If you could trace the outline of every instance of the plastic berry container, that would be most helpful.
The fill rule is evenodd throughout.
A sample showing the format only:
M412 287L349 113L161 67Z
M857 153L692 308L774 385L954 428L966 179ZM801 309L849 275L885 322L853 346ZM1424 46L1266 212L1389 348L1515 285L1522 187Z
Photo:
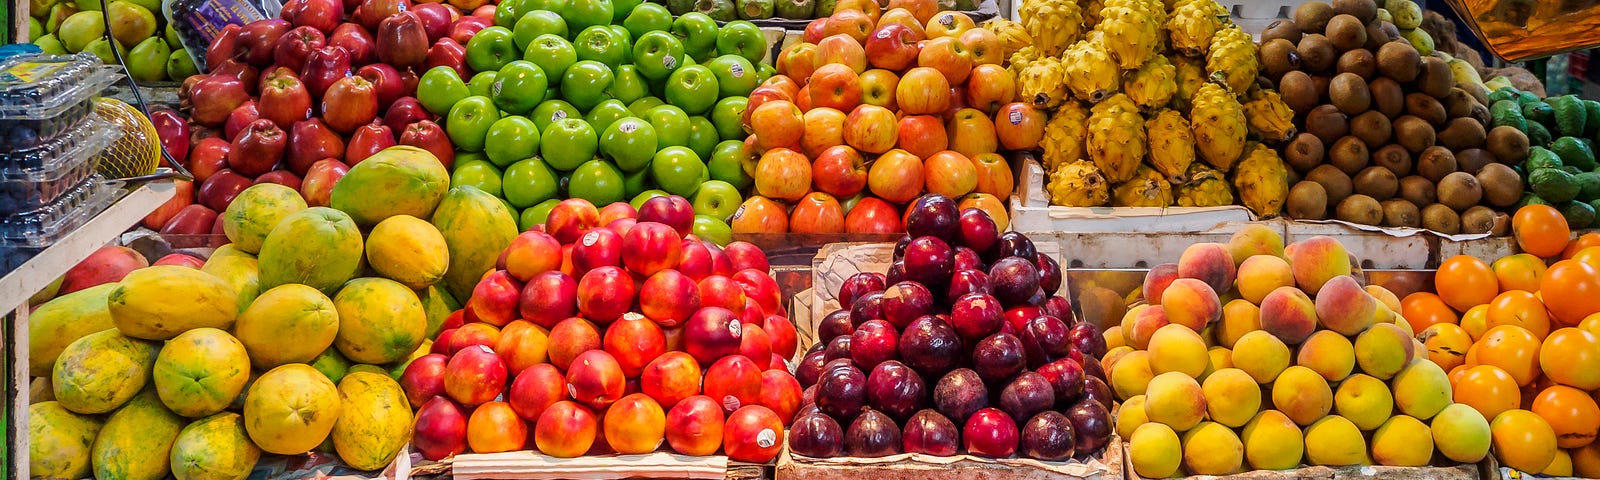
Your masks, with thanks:
M81 53L74 55L36 55L11 58L0 62L0 120L48 120L63 116L70 110L86 103L122 76L114 67L104 64L93 54Z
M96 173L85 179L52 202L40 208L0 217L0 242L13 246L46 246L55 242L64 234L84 224L89 219L103 211L122 193L122 181L107 181Z
M88 178L98 167L99 155L117 135L107 134L108 123L97 119L89 119L65 136L31 149L0 151L0 215L37 209L53 202Z
M9 151L33 149L70 133L87 119L93 110L92 99L68 106L60 115L51 118L37 119L0 120L0 150Z

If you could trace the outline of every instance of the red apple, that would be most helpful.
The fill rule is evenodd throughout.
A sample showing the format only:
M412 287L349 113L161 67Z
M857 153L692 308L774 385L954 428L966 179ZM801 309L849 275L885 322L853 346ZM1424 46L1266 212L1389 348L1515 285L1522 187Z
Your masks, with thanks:
M772 101L780 100L793 103L795 95L798 95L799 90L797 87L794 94L790 94L783 90L775 87L759 87L750 94L746 108L742 114L741 122L748 131L752 126L751 122L754 111L766 103Z
M300 78L314 98L322 99L332 85L342 78L348 77L351 73L352 58L350 53L340 46L336 45L329 45L312 52L308 58L305 66L301 73Z
M161 228L159 233L163 235L202 235L209 234L218 217L217 212L203 204L196 203L184 207Z
M903 70L913 65L917 59L920 49L918 44L925 39L920 29L913 29L898 23L890 23L879 26L867 40L864 49L869 62L873 67L896 71Z
M966 31L976 27L975 21L964 13L953 11L942 11L929 18L925 24L925 31L930 39L945 37L957 38Z
M254 100L242 104L229 114L228 119L224 122L223 129L224 138L231 140L236 139L243 130L260 118L258 106Z
M791 233L831 234L844 233L843 221L844 213L841 205L833 196L820 192L811 192L796 203L791 212L789 223Z
M274 50L273 60L278 67L285 68L298 72L305 64L310 53L326 45L326 38L324 32L314 27L302 26L290 30L279 39Z
M242 82L246 91L253 96L256 93L260 75L260 72L258 68L238 59L228 59L211 68L211 74L227 76L236 78Z
M434 121L435 117L426 110L415 97L403 96L396 100L385 110L382 121L393 132L403 135L407 128L413 124L425 120Z
M730 221L730 226L735 233L788 233L788 212L783 205L771 199L757 195L753 195L745 200Z
M289 130L285 161L288 168L299 175L306 175L312 164L324 158L344 158L346 142L338 135L331 130L318 118L311 118L293 123Z
M874 26L875 19L860 10L845 9L836 11L830 16L823 30L824 36L841 35L846 35L859 44L866 41Z
M361 77L349 76L335 81L322 98L321 109L323 119L334 131L342 133L354 132L357 128L373 121L378 113L378 98L372 83ZM392 132L388 138L393 141Z
M465 77L469 76L465 64L465 48L453 38L445 37L437 40L428 50L425 56L422 68L425 71L440 66L446 66L456 70L457 74Z
M396 144L393 135L385 125L374 122L362 126L356 129L352 135L345 154L345 160L351 167L375 154Z
M893 205L881 199L874 197L864 197L848 213L845 218L845 232L850 233L865 233L886 234L903 232L904 228L901 224L900 216Z
M251 179L229 169L224 169L214 174L203 183L197 193L199 202L217 212L224 212L237 195L252 184Z
M243 83L237 78L224 75L209 75L195 83L190 92L189 98L194 106L191 119L202 125L210 127L221 127L233 110L251 99Z
M377 31L382 20L409 10L412 5L411 0L360 0L359 4L353 13L351 19L369 31Z
M228 163L231 168L240 174L252 177L271 171L282 158L288 142L287 135L273 121L263 118L250 124L232 143L228 156Z
M376 58L376 49L375 40L370 32L357 23L344 23L336 27L329 36L328 45L343 48L348 56L350 65L364 65L372 63Z
M293 172L286 170L275 170L256 177L252 185L256 185L266 183L272 183L288 187L297 192L303 182L301 178Z
M414 12L402 11L382 20L377 30L376 38L377 56L382 63L392 65L396 68L406 68L422 64L430 44L427 32L421 19Z
M1013 102L1001 106L996 113L994 122L995 132L1001 146L1008 150L1029 150L1037 147L1044 135L1045 125L1048 121L1048 114L1024 102Z
M241 37L243 26L238 24L229 23L220 30L211 44L206 48L205 57L206 64L214 67L225 61L241 57L243 53L243 47Z
M837 34L824 38L817 46L817 50L814 62L818 69L827 64L842 64L847 66L856 73L864 72L868 66L867 56L863 47L859 40L843 34Z
M183 209L193 203L195 195L194 181L180 180L174 180L175 193L173 197L169 199L145 217L141 222L144 227L154 230L160 230Z
M308 170L304 177L300 191L309 206L328 206L332 188L349 170L349 166L332 157L315 162Z
M905 73L897 85L895 97L901 108L907 115L933 115L942 114L950 107L950 82L940 71L929 67L915 67Z
M967 83L966 96L966 103L972 108L976 108L990 114L995 112L1002 106L1013 101L1016 96L1016 87L1015 78L1003 67L997 64L981 64L973 68ZM974 31L988 31L984 29L975 29Z
M862 92L862 102L883 107L892 110L898 110L895 93L900 78L892 72L882 69L871 69L861 74L860 81Z
M242 58L251 65L259 68L269 65L274 61L274 52L279 39L290 30L290 24L286 21L274 18L254 21L244 26L239 34L240 44L244 54Z
M459 44L464 45L479 31L493 25L491 20L473 16L463 16L455 21L449 30L448 37L454 40Z
M228 154L231 149L231 143L225 139L218 137L209 137L201 140L195 144L194 151L190 156L187 167L194 176L196 182L203 182L216 172L227 167Z
M800 80L808 80L810 76L821 63L817 61L818 46L814 43L806 42L792 45L784 49L778 57L776 64L780 72L793 79Z
M333 31L339 24L344 12L342 2L338 0L292 0L284 4L279 16L295 27L312 27L325 34Z
M806 111L803 116L804 132L801 138L801 150L809 157L817 157L829 148L844 145L844 125L847 115L842 111L827 107L819 107Z
M872 194L894 203L904 203L912 200L922 193L924 180L922 162L920 158L903 150L896 149L881 155L868 170L868 186Z
M181 164L185 163L190 147L190 129L186 119L176 110L169 108L157 108L150 111L150 120L155 128L163 148L172 156L173 160ZM162 158L163 166L171 166L165 165L166 159Z
M1005 61L1003 48L996 34L987 28L978 27L967 30L958 37L958 41L963 45L970 54L974 65L1000 65Z
M874 105L860 105L847 116L844 125L844 139L847 144L863 152L870 153L883 153L893 148L898 138L897 127L898 122L893 111Z
M828 17L820 17L808 22L802 33L802 41L806 43L810 43L814 44L826 36L824 33L827 27ZM816 12L819 14L826 12Z
M1008 162L1005 157L997 153L984 153L971 158L977 172L977 182L976 193L992 195L996 200L1005 199L1010 195L1014 186L1014 179Z
M808 84L813 108L831 108L841 111L851 111L862 101L862 88L858 73L850 67L842 64L830 63L821 66L812 75Z
M420 3L413 6L409 11L415 14L421 20L429 42L431 43L445 37L449 32L450 25L454 20L452 16L452 8L442 3Z
M860 192L865 188L867 181L866 159L857 151L846 145L838 145L824 150L812 164L814 186L817 190L839 198L848 198Z
M893 24L899 24L907 27L918 33L921 36L925 38L924 25L926 22L926 18L918 19L918 14L911 9L905 6L888 7L875 23L875 27L880 29L886 25ZM930 11L926 13L929 18L934 12Z
M971 72L973 67L973 62L969 51L955 37L943 37L929 39L924 43L916 64L920 67L928 67L933 68L941 73L950 85L958 85L964 82Z
M940 151L948 149L949 140L944 123L937 116L925 115L910 115L902 118L899 123L897 132L899 147L920 158L926 158Z
M950 138L950 149L970 157L985 153L992 153L998 151L998 141L996 135L995 127L986 114L979 110L971 108L965 108L958 111L950 120L946 129Z
M394 67L383 63L377 63L364 66L357 70L356 74L372 83L374 91L377 95L379 109L385 111L398 99L405 95L405 86L400 74Z
M423 120L412 124L401 135L398 144L418 147L429 151L448 169L452 168L454 157L454 149L442 127L430 120Z
M310 117L312 106L311 96L294 71L284 67L280 67L268 75L261 88L261 96L257 106L261 118L271 121L281 129L290 129L294 124Z

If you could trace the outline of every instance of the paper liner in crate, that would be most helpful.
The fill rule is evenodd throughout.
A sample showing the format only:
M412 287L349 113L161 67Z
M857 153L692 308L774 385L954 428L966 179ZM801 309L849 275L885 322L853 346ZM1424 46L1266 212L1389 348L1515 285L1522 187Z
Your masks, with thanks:
M489 454L466 454L454 456L453 477L457 479L597 479L630 478L725 479L728 469L728 459L724 456L688 456L662 452L639 455L586 456L575 458L555 458L532 450Z
M1123 446L1120 438L1113 436L1100 457L1086 461L1050 462L1021 458L995 459L966 455L945 457L920 454L903 454L874 458L847 457L829 458L816 458L794 455L786 449L778 459L776 480L851 480L855 479L888 480L1057 479L1120 480L1124 478Z

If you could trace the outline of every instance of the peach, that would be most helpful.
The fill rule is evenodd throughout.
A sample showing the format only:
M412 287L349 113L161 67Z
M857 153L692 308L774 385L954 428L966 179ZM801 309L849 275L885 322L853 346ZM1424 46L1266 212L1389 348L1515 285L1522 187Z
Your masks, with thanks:
M1295 345L1300 343L1310 336L1317 324L1317 318L1315 304L1304 292L1293 287L1281 287L1274 290L1265 297L1261 305L1261 328L1282 340L1286 344Z
M1383 380L1388 380L1403 369L1414 357L1416 350L1416 342L1399 326L1385 323L1374 325L1359 336L1354 343L1356 362L1364 373Z
M1202 374L1209 362L1208 352L1204 341L1197 332L1179 324L1170 324L1157 330L1149 342L1149 361L1152 373L1159 374L1176 371L1197 378Z
M1179 277L1177 263L1166 263L1154 266L1147 274L1142 285L1143 296L1148 300L1154 300L1158 303L1167 287Z
M725 452L730 460L757 463L765 463L775 458L783 444L783 423L777 414L767 407L756 405L751 405L740 408L728 417L724 429L723 443Z
M1235 262L1240 264L1253 256L1263 255L1280 257L1284 256L1284 242L1282 236L1276 231L1265 225L1259 224L1251 224L1242 228L1231 236L1227 246L1229 251Z
M1272 291L1280 287L1295 286L1295 280L1290 263L1279 257L1266 255L1257 255L1244 260L1238 267L1236 286L1241 298L1257 305Z
M719 359L705 371L704 394L720 402L726 412L732 412L743 406L756 404L761 391L763 368L754 361L742 355L731 355Z
M1348 339L1334 331L1324 330L1315 333L1299 346L1296 358L1296 364L1309 368L1321 375L1329 382L1337 382L1350 375L1355 366L1354 347Z
M470 447L475 453L495 453L519 450L524 447L527 437L527 425L506 402L495 401L478 406L469 417L467 429L467 440Z
M1157 330L1171 323L1162 305L1150 305L1130 311L1124 318L1123 332L1128 339L1128 344L1138 349L1146 349L1151 338Z
M1402 310L1401 300L1397 295L1385 287L1377 285L1368 285L1363 288L1384 306L1388 308L1391 312L1397 312Z
M536 364L544 364L547 360L547 349L549 345L549 333L545 328L524 320L515 320L505 326L499 333L499 340L493 348L505 361L510 372L520 372Z
M1240 338L1233 348L1231 359L1235 366L1249 374L1260 384L1272 383L1290 363L1290 350L1281 340L1266 331L1258 330L1246 334Z
M485 323L478 323L474 322L457 327L444 346L448 355L453 355L461 350L472 346L479 345L495 348L499 352L497 347L501 336L501 330L495 326Z
M603 340L603 350L615 358L626 378L638 378L645 366L667 351L665 337L660 327L656 323L641 315L629 312L607 328Z
M601 412L608 406L623 396L625 387L625 379L619 364L609 353L601 350L590 350L579 355L572 363L566 373L570 393L573 399Z
M560 458L572 458L580 456L589 451L593 444L598 429L598 420L592 412L583 406L571 401L559 401L547 408L535 423L534 440L539 450L547 455Z
M517 374L507 394L507 401L517 414L528 421L535 421L554 403L568 398L568 389L566 381L560 371L550 364L537 364L526 369Z
M796 378L784 369L771 368L762 372L760 393L757 400L757 404L773 410L785 424L791 423L802 402L803 390Z
M1236 272L1236 265L1226 245L1217 243L1198 243L1188 246L1180 257L1178 264L1178 274L1180 278L1189 278L1198 279L1208 284L1216 291L1227 291L1232 288Z
M1334 396L1334 412L1350 421L1361 430L1368 431L1377 429L1394 414L1394 398L1386 382L1364 374L1354 374L1340 382Z
M1145 351L1134 350L1113 359L1109 354L1107 360L1112 362L1109 366L1109 383L1117 397L1126 400L1138 395L1144 395L1154 375L1149 364L1149 353Z
M1170 323L1186 326L1195 332L1202 331L1211 323L1221 319L1222 306L1215 290L1205 282L1191 278L1181 278L1174 280L1164 291L1159 300Z
M1235 299L1226 303L1223 307L1223 314L1221 322L1212 328L1212 334L1218 344L1224 347L1233 348L1238 339L1252 331L1260 330L1260 309L1256 304L1244 299Z
M695 312L700 306L701 300L698 286L695 280L676 270L663 270L650 276L644 281L639 290L639 308L641 313L662 326L671 327L679 324Z
M1333 393L1326 380L1316 372L1304 366L1291 366L1284 370L1275 381L1272 390L1272 397L1274 408L1282 412L1297 424L1304 426L1309 425L1326 416L1333 407Z
M1202 384L1202 389L1206 399L1208 416L1215 422L1234 427L1241 427L1250 421L1259 411L1262 399L1260 387L1248 373L1236 368L1222 368L1207 377Z
M1316 295L1325 283L1335 277L1352 274L1349 254L1339 240L1326 236L1316 236L1292 244L1284 250L1291 265L1298 286L1308 294Z
M640 454L652 452L662 443L665 433L665 412L657 402L647 395L640 393L635 393L622 398L608 409L604 418L603 430L607 443L619 454Z
M642 392L652 397L665 408L673 408L682 400L700 393L701 381L701 369L693 357L683 351L670 351L658 357L647 365L640 377L640 387Z
M1154 377L1150 381L1145 393L1145 415L1149 421L1166 425L1177 431L1184 431L1194 427L1204 418L1207 412L1207 399L1200 384L1193 378L1180 372L1168 372Z
M1378 301L1357 283L1353 276L1340 276L1329 280L1323 286L1315 300L1315 308L1319 322L1326 328L1344 335L1356 335L1372 325L1378 308Z
M707 396L697 395L685 399L672 408L668 413L666 423L668 427L665 436L668 443L674 451L685 455L704 456L713 454L722 446L725 418L721 404Z
M572 317L557 323L550 331L550 339L547 354L551 363L565 372L576 357L586 351L599 349L603 346L601 336L595 325L587 320L577 317Z
M504 270L498 270L487 275L474 287L471 297L466 303L466 314L469 320L477 320L497 326L502 326L519 317L519 307L523 285L521 281Z

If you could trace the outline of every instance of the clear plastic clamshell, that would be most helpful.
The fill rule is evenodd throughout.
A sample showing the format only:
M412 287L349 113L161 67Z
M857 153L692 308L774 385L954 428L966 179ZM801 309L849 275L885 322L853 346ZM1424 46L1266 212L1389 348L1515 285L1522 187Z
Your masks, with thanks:
M103 64L94 54L81 53L76 55L39 55L16 57L0 62L0 120L15 120L20 119L39 120L56 118L70 109L87 101L122 77L115 67Z

